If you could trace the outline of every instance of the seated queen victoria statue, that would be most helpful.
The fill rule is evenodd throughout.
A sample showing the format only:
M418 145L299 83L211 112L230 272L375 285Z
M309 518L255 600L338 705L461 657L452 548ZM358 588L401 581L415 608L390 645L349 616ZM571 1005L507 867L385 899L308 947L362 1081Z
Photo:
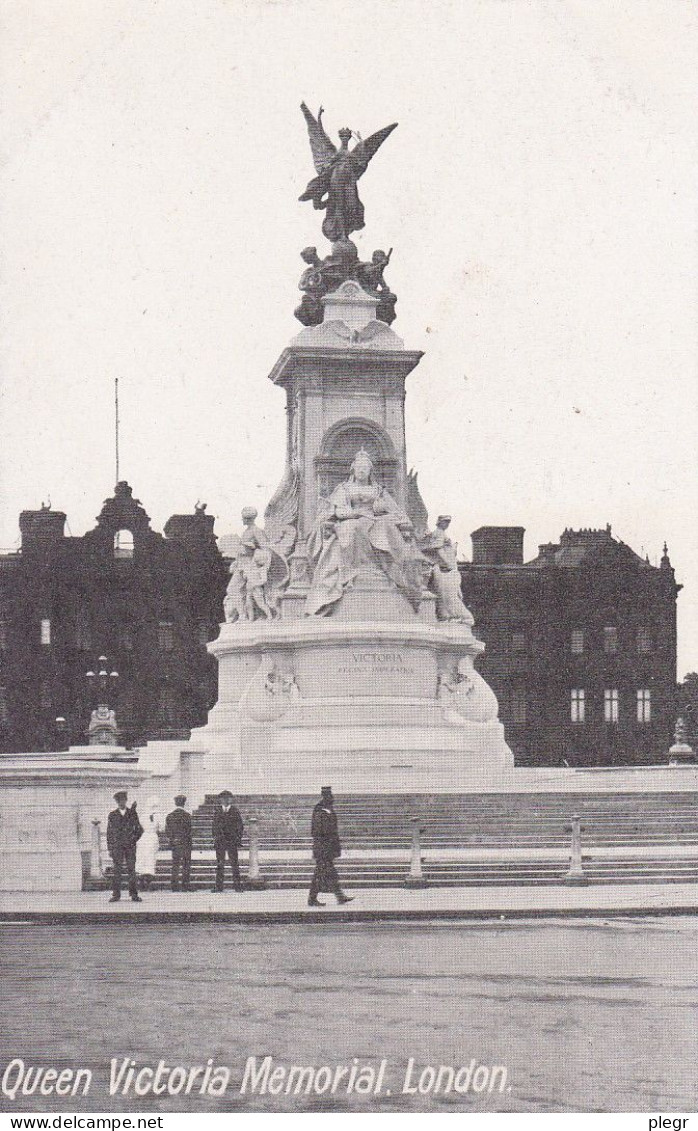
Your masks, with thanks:
M321 499L317 523L308 541L308 552L314 570L305 608L306 615L327 615L362 573L380 571L417 606L422 593L422 556L409 536L412 530L411 522L386 489L374 480L372 460L366 451L360 449L352 462L349 478L335 489L329 499Z

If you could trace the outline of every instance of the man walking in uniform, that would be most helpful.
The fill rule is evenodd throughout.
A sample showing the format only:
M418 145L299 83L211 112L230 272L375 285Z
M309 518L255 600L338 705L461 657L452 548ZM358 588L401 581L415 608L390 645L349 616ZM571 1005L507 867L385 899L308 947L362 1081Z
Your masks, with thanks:
M230 791L224 790L219 795L219 804L214 813L212 831L217 863L214 892L222 892L224 887L224 874L226 853L230 860L233 876L234 889L242 892L242 887L238 859L238 850L241 846L244 825L239 810L232 804L233 796Z
M308 906L313 907L325 906L317 899L318 891L333 892L339 904L349 903L353 897L346 896L341 889L334 862L341 854L341 846L338 833L338 822L333 806L333 798L331 786L321 788L321 800L314 808L312 817L311 830L313 841L313 856L316 862L315 870L311 882L308 898Z
M113 862L112 894L110 902L120 901L122 871L125 864L128 878L128 888L131 899L135 902L142 901L138 893L136 874L136 845L143 833L143 829L137 815L135 801L131 807L127 808L127 791L118 791L113 795L118 807L109 813L107 827L107 847Z
M176 808L169 813L166 818L165 831L170 843L172 855L171 876L171 890L175 892L180 890L190 891L190 876L192 849L192 819L189 813L185 810L186 796L179 794L174 799ZM181 875L181 890L180 887L180 873Z

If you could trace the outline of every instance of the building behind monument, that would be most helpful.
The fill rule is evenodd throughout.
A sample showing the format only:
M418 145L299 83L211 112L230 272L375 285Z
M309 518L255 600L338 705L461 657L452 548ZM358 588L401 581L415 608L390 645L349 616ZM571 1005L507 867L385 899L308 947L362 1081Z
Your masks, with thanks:
M557 543L543 544L534 559L524 563L523 527L483 527L473 532L473 561L460 565L464 600L474 615L477 633L487 646L479 668L497 695L508 741L519 765L614 765L632 763L665 762L676 718L676 599L680 589L665 547L659 566L653 566L616 537L609 526L603 529L565 530Z
M120 482L103 506L95 528L79 538L65 535L66 514L46 507L20 514L21 550L0 555L0 751L51 750L62 737L56 731L56 717L67 720L67 739L74 744L85 744L91 709L97 704L86 673L103 653L119 675L113 697L121 745L139 745L149 739L186 738L192 726L203 725L217 694L217 670L205 647L218 631L227 574L213 535L214 519L199 507L193 514L173 515L165 525L164 535L151 530L150 519L126 482Z

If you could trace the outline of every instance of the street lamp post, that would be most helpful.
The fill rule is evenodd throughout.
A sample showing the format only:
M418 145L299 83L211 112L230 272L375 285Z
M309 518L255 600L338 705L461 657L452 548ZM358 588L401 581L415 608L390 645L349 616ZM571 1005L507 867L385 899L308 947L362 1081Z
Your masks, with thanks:
M69 731L68 724L65 717L61 716L57 716L55 720L54 731L55 742L54 743L54 749L58 752L67 751L70 743L69 736Z

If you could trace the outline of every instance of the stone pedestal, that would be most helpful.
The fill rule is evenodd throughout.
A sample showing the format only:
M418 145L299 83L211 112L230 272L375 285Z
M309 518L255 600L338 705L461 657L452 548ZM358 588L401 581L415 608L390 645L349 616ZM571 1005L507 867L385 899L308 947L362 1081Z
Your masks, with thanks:
M81 891L83 876L83 852L90 861L93 847L93 820L100 819L106 828L106 815L114 806L112 796L117 788L135 789L149 776L130 762L113 761L114 747L107 756L88 747L90 753L83 757L74 751L62 753L0 755L0 891Z
M206 726L193 734L197 744L208 748L207 773L211 791L227 786L236 792L314 792L322 780L342 791L404 788L410 781L415 788L455 788L465 777L502 778L513 771L513 757L504 740L494 695L473 668L465 701L438 699L439 676L465 658L473 659L483 649L466 625L426 623L415 614L407 621L354 618L364 599L357 592L344 608L344 616L287 621L260 621L242 625L223 625L218 639L207 646L219 663L219 698Z

